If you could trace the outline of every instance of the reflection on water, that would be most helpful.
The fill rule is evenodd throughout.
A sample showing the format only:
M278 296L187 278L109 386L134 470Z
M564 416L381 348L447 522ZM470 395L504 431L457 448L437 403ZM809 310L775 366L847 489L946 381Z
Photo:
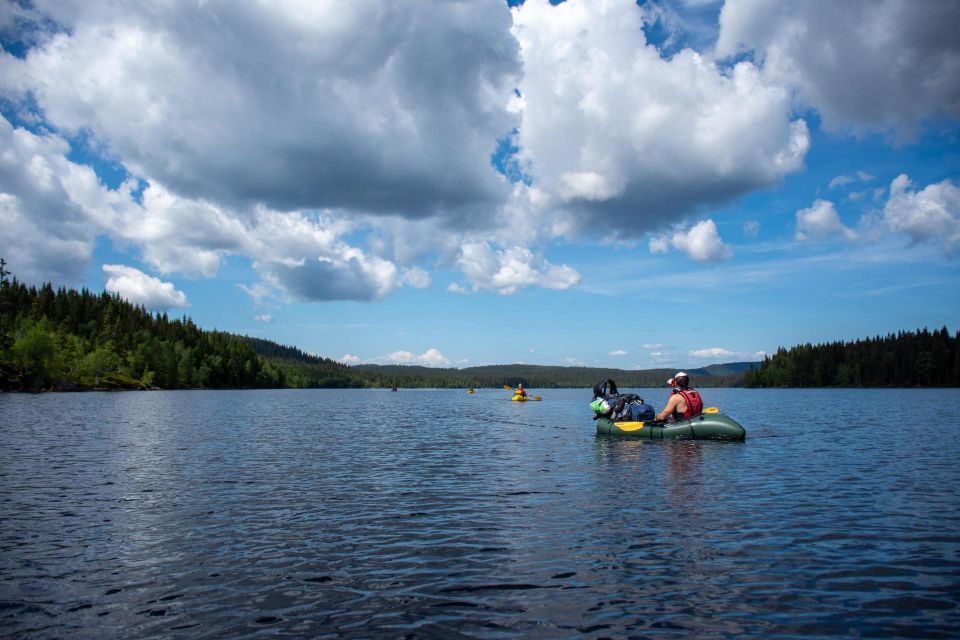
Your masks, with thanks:
M496 391L243 391L0 396L0 618L3 637L243 637L269 633L308 637L674 637L693 631L707 637L954 637L960 623L960 511L957 430L960 391L720 390L705 394L748 428L748 442L652 442L595 437L584 390L545 390L543 403L513 403ZM906 406L924 412L908 425L892 418Z

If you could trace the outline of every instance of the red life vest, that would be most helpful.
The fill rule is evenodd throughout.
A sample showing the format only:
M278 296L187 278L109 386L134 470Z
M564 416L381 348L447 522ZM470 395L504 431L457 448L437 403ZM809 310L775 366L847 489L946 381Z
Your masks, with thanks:
M685 401L687 407L686 411L682 414L675 410L674 417L678 419L688 419L702 413L703 407L702 399L697 391L693 389L688 388L684 389L674 389L674 393L678 393L682 395Z

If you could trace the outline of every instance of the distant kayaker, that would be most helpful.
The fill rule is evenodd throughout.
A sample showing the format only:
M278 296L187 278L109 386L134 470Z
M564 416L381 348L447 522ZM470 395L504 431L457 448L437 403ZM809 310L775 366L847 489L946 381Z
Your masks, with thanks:
M671 395L665 408L655 419L664 420L668 418L675 420L687 419L702 413L703 407L702 399L697 391L689 387L689 376L684 372L677 372L674 377L668 380L667 384L673 388Z
M527 397L527 394L522 383L517 385L518 386L514 394L523 397Z

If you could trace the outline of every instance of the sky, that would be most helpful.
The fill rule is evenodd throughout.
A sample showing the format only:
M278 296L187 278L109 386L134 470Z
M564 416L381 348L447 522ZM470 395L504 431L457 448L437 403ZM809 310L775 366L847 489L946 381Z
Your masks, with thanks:
M230 1L0 0L0 254L20 282L108 290L152 311L191 317L199 326L265 338L350 364L390 363L461 367L513 363L646 369L756 360L792 345L856 339L925 327L960 329L960 5L952 0L658 1L352 0Z

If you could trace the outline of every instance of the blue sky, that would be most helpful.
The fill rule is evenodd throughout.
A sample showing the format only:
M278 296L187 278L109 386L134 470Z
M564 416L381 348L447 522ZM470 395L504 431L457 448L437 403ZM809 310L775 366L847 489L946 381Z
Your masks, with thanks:
M113 290L154 310L189 315L201 326L267 338L341 361L463 366L517 362L638 368L694 366L758 358L797 343L846 340L922 327L956 329L960 310L960 44L960 9L955 2L758 2L500 1L301 3L170 2L159 6L38 0L0 4L0 253L21 281Z

